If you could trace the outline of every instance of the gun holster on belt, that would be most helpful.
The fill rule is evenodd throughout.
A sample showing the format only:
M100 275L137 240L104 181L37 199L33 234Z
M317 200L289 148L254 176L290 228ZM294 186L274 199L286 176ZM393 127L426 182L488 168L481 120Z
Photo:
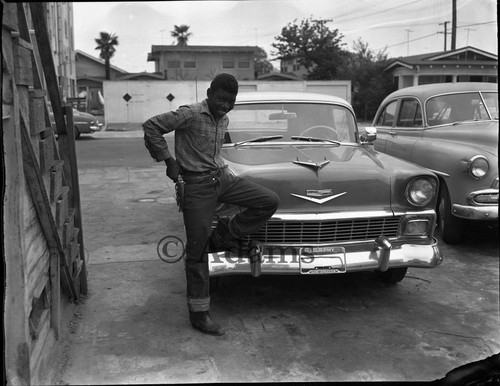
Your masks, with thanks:
M176 196L176 200L179 211L179 212L183 212L184 205L185 183L182 177L182 175L179 175L177 181L175 185Z

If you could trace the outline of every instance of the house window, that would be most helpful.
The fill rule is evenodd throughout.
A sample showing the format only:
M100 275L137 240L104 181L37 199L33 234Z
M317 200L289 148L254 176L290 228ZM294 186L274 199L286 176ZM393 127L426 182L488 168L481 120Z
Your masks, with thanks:
M234 63L234 59L233 58L229 59L230 58L225 58L224 60L223 58L222 67L225 68L233 68L235 67Z
M238 62L238 68L246 68L246 69L250 68L250 62L248 61L242 61Z
M184 64L184 68L196 68L196 62L194 61L185 61Z
M180 61L176 61L175 60L171 61L167 61L167 67L170 68L179 68L180 66Z

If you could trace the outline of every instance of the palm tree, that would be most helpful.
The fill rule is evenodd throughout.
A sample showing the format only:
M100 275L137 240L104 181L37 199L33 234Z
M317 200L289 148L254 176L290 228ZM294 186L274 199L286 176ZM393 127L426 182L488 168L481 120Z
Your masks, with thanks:
M100 38L94 40L97 44L96 50L100 50L100 58L105 61L105 79L108 80L110 79L110 60L116 51L115 46L118 45L118 37L114 34L110 34L106 32L100 32Z
M185 25L179 25L181 26L174 25L174 31L171 31L171 36L176 38L177 40L177 45L184 46L186 46L189 38L192 34L191 32L188 32L189 26Z

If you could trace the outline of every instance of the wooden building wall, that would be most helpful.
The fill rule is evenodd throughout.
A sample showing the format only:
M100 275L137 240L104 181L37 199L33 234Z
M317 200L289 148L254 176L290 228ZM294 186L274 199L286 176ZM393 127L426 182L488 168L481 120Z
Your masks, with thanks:
M4 304L5 364L7 384L18 385L39 384L44 373L51 367L50 358L60 336L63 308L68 304L77 302L86 291L86 266L83 248L78 180L71 106L62 106L45 21L42 3L3 3L2 28L2 117L4 190L3 201L3 247L6 275ZM55 114L55 124L51 123L47 105L49 98ZM37 42L32 42L29 29L35 28Z

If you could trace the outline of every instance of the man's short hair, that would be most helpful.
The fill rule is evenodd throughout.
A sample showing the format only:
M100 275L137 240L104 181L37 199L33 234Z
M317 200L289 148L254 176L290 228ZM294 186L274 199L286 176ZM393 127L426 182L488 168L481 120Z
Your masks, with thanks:
M222 89L227 92L234 94L238 94L238 83L236 79L233 75L225 73L221 73L216 76L212 81L210 85L211 91L215 91L219 89Z

